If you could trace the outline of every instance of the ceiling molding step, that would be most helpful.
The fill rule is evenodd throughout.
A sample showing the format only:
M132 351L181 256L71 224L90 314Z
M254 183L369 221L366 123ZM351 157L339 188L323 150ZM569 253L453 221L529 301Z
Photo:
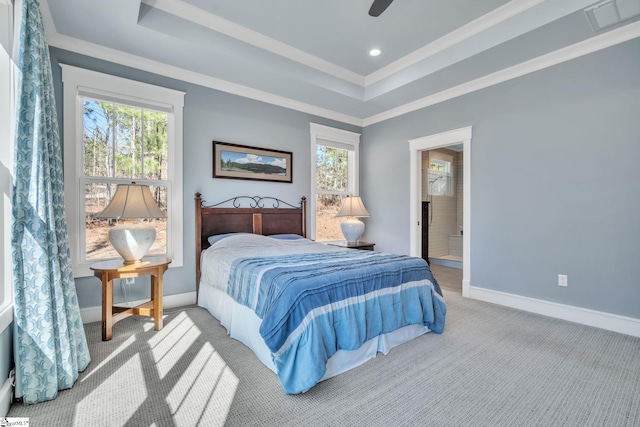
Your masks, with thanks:
M356 126L365 127L421 109L537 71L640 37L640 21L632 23L605 33L501 70L437 93L365 118L360 118L252 88L135 55L102 46L57 33L46 0L40 0L41 8L50 46L122 65L163 76L278 106ZM163 1L165 0L140 0L146 2Z
M141 0L141 3L215 31L278 55L357 85L364 86L365 78L361 75L269 37L179 0Z
M385 95L401 87L431 75L461 61L483 53L506 42L517 38L529 32L543 27L561 16L566 16L582 9L586 5L594 0L549 0L542 2L536 0L538 4L527 4L528 8L523 5L521 10L511 9L496 16L491 25L487 24L484 29L460 38L454 43L431 52L429 56L403 69L399 69L385 79L370 83L367 79L364 101L368 102ZM475 21L480 21L492 14L492 11ZM459 30L456 30L441 39L444 39L454 34Z
M282 107L357 126L362 126L362 119L352 116L302 102L220 79L167 64L73 38L65 35L57 34L53 35L49 34L49 46L55 47L88 56L144 71L220 91Z
M497 25L523 12L544 2L546 0L513 0L508 3L470 22L423 47L393 62L366 76L365 77L365 87L387 78L459 43L474 36L479 33Z
M390 110L363 119L363 127L377 123L415 111L513 79L610 47L640 37L640 21L625 26L557 50L521 63L470 81Z

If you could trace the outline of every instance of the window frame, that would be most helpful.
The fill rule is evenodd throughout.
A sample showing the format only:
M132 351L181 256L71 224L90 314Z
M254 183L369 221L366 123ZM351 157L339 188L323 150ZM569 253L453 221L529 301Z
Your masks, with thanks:
M431 196L454 197L454 181L453 177L454 165L454 156L436 151L429 151L428 157L427 184L427 194ZM439 184L435 191L431 179L432 176L436 176L436 179L443 179L444 185ZM443 165L443 170L436 169L432 168L434 163Z
M448 165L448 168L443 169L449 169L442 172L450 173L452 172L454 157L451 155L435 151L429 151L429 169L431 169L431 163L444 163ZM432 170L437 170L436 168Z
M307 215L310 219L309 230L309 239L316 240L316 221L317 217L316 204L317 196L323 194L359 195L359 147L361 134L314 123L310 123L310 141L311 145L310 168L310 194L309 207L313 215ZM348 180L347 189L342 192L337 192L317 189L316 180L317 161L316 152L318 145L348 150Z
M11 233L12 225L12 198L14 150L16 112L15 107L15 87L17 71L14 57L14 11L13 2L9 0L0 0L0 41L0 49L3 56L0 86L0 103L0 128L2 132L0 136L0 146L5 147L0 155L0 163L3 170L0 177L2 193L0 204L0 221L2 229L2 240L0 244L0 272L2 283L0 283L0 335L12 324L14 311L13 302L13 270ZM9 96L4 96L6 91Z
M64 125L64 152L73 154L64 156L65 179L65 201L74 277L85 277L94 275L89 266L99 260L84 261L86 234L84 205L81 201L84 194L84 184L88 180L83 174L83 97L94 97L111 102L145 108L168 113L168 166L167 189L167 257L173 259L170 268L183 266L183 122L184 92L179 91L84 69L60 63L62 70ZM136 182L149 183L148 181L136 179Z

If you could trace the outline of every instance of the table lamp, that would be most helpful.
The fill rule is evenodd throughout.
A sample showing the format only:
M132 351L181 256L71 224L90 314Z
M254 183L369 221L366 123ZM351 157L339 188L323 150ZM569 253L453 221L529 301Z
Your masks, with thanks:
M125 264L131 264L140 261L152 246L156 237L156 229L147 222L143 222L142 219L165 218L166 214L160 210L151 193L148 185L139 185L133 182L129 184L118 184L115 194L104 210L94 218L123 220L138 219L137 223L125 221L114 226L109 229L109 240L116 251L122 256Z
M347 219L340 224L341 231L348 243L357 243L364 230L366 225L356 217L368 217L370 216L359 196L347 196L343 201L340 209L336 215L336 217L347 217Z

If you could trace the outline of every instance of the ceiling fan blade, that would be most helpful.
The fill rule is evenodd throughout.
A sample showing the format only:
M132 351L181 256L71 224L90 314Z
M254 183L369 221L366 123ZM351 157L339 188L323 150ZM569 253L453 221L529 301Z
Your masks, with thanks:
M369 11L369 15L373 17L377 17L386 10L388 6L392 3L393 0L374 0L372 5Z

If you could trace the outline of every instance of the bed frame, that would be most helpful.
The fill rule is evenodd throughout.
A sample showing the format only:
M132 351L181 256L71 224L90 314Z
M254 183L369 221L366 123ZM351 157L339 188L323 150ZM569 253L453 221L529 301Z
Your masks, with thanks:
M244 232L263 235L284 234L298 234L306 238L306 197L302 197L298 207L273 197L245 196L238 196L213 205L205 206L206 201L202 199L201 195L198 191L195 195L196 255L196 292L198 296L201 271L201 251L209 247L208 237L214 235L237 232Z

